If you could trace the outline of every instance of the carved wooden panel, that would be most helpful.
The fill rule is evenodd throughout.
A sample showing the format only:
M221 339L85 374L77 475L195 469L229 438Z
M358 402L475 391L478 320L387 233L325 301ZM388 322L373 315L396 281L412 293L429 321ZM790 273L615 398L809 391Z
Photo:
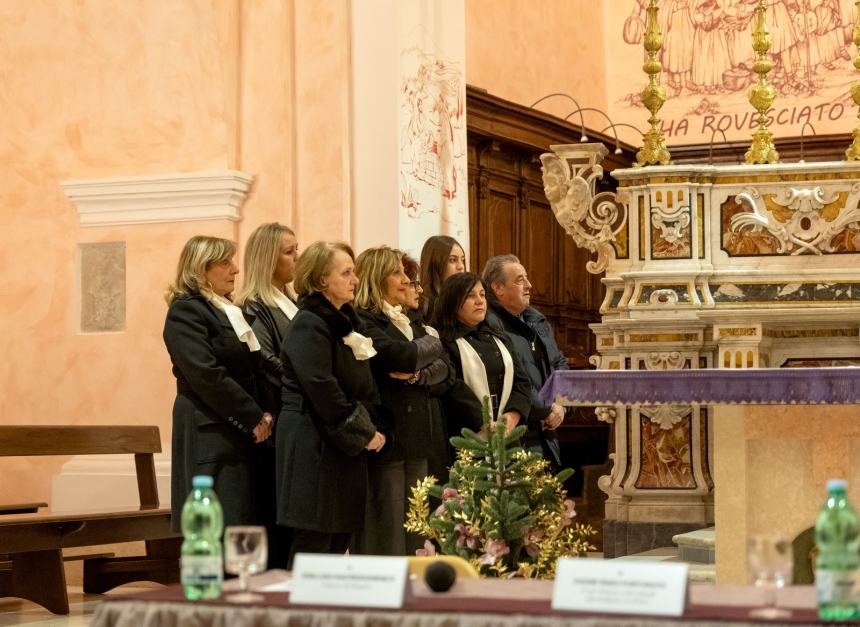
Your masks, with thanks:
M579 128L546 114L495 98L473 88L468 88L467 97L469 133L468 138L471 268L480 274L487 259L494 255L511 253L518 256L529 273L532 284L532 304L547 316L554 328L559 345L573 367L589 368L588 358L596 352L595 339L587 325L600 320L598 310L605 293L599 277L588 273L584 267L593 255L578 248L556 221L544 193L538 156L548 151L550 144L578 143L580 136ZM633 158L632 150L620 155L611 155L605 164L607 171L630 163ZM611 186L614 180L608 178L606 185Z

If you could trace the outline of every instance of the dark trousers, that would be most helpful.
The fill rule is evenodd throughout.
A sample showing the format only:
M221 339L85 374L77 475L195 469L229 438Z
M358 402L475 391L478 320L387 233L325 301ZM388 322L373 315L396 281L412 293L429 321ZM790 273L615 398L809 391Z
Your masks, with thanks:
M375 555L415 555L416 549L423 547L423 538L415 534L407 533L404 527L412 487L427 475L429 461L425 458L400 461L373 462L368 464L368 497L363 530L357 534L353 547L356 553Z
M296 553L317 553L344 554L350 545L351 533L326 533L313 530L293 528L289 554L289 568L292 569Z

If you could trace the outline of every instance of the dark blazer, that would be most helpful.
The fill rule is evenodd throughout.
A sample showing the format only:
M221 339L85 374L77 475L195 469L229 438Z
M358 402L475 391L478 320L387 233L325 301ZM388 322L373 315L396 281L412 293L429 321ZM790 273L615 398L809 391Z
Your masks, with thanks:
M392 414L391 432L393 436L392 447L377 458L382 461L425 458L434 460L447 457L447 436L438 397L454 384L454 370L440 342L428 335L423 325L413 320L410 324L416 341L409 341L386 315L358 309L358 314L364 324L367 335L372 338L377 354L370 361L382 403ZM419 372L421 378L413 384L390 377L389 372Z
M530 412L531 401L530 383L507 335L484 321L474 328L458 327L457 331L443 336L443 344L454 367L456 379L455 383L442 399L449 433L457 436L465 426L477 432L482 426L482 402L465 383L460 355L456 340L480 332L488 332L499 338L511 354L514 366L513 385L507 405L502 409L502 413L515 410L521 414L520 424L524 424Z
M251 352L237 337L225 314L213 306L200 294L179 296L169 307L163 331L163 338L173 365L173 373L177 380L177 393L173 411L171 498L173 527L179 529L182 506L191 489L192 476L199 474L211 474L215 479L215 489L224 510L225 524L253 524L257 523L250 474L234 468L247 462L253 450L253 428L262 420L263 411L257 403L260 351Z
M251 326L261 346L261 364L267 383L266 387L267 395L263 402L267 403L266 410L271 412L276 419L280 410L281 382L283 371L280 357L283 340L290 321L279 307L271 306L256 300L247 300L243 305L243 310L249 319L253 320Z
M500 325L509 337L515 352L523 365L531 383L531 407L528 420L529 432L522 443L528 448L541 448L548 459L560 465L560 448L554 431L543 430L541 422L549 415L551 407L540 401L539 392L550 375L556 370L568 370L567 361L557 345L552 328L544 316L534 308L528 307L519 318L506 310L496 299L489 298L490 310L488 315L493 323Z
M341 341L353 330L364 331L355 313L348 303L338 310L322 295L314 294L302 299L299 311L288 327L281 351L283 370L282 405L276 433L278 524L325 533L348 533L361 530L364 520L367 483L367 452L364 448L377 429L372 420L375 416L374 405L379 399L368 360L356 360L352 350Z

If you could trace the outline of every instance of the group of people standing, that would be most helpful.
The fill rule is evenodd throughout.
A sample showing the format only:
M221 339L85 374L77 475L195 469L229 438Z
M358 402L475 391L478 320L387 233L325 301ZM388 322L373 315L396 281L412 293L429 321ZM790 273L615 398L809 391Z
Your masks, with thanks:
M356 255L347 243L314 242L299 254L295 232L279 223L258 226L245 245L243 287L236 291L235 243L217 237L195 236L182 248L175 280L168 289L164 338L178 386L173 412L172 507L176 527L193 475L210 474L224 510L225 525L265 524L270 537L270 567L288 568L298 552L410 555L424 542L403 529L411 486L430 473L444 482L452 458L448 438L464 428L483 429L483 398L490 399L491 427L510 431L520 423L529 426L522 445L540 452L554 465L561 463L555 430L564 420L561 406L541 404L537 393L552 371L568 367L546 319L530 305L530 284L524 266L512 254L490 258L482 278L467 271L463 248L450 236L433 236L424 245L419 263L401 251L382 245Z

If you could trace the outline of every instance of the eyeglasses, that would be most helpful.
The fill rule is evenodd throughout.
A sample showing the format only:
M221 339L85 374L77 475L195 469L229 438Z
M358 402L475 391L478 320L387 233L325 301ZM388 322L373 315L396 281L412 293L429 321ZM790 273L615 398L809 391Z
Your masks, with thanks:
M421 288L421 284L420 280L414 280L409 282L410 286L414 289L418 289Z

